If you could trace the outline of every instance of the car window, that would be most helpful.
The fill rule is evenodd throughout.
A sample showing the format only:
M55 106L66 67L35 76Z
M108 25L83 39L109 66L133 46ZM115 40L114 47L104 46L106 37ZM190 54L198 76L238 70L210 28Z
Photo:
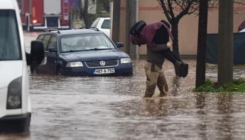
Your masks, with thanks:
M39 41L42 41L44 37L44 35L42 35L38 36L39 37L35 40Z
M107 35L101 34L87 34L83 35L73 35L65 36L61 38L61 46L62 52L76 51L80 51L97 50L110 49L114 49L115 47L112 43L106 36Z
M45 50L47 50L47 45L50 39L51 35L45 35L42 42L43 42Z
M16 15L14 10L0 10L0 61L9 60L20 60L22 59L20 42L19 33L17 24Z
M91 27L97 27L98 24L100 20L99 18L97 19L92 23Z
M45 49L47 50L52 47L56 48L57 50L57 40L56 36L53 35L50 40L48 44L48 47Z
M101 27L103 29L110 29L110 20L104 20L104 21Z

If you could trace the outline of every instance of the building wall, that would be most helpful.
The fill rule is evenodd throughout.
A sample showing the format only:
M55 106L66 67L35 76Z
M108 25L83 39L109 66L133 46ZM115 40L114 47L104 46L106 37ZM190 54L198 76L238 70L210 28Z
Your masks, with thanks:
M179 44L180 54L183 55L196 55L197 51L197 46L198 24L198 16L196 15L186 15L180 20L179 27ZM138 0L139 2L139 8L138 6L139 11L138 20L144 20L148 23L159 21L162 19L166 19L162 9L159 5L158 1L156 0ZM218 10L217 8L209 11L208 24L208 33L217 33L218 31ZM241 5L234 5L234 12L235 10L234 19L234 32L237 32L238 27L240 23L244 20L245 20L245 7ZM121 6L121 10L120 39L123 42L125 42L126 36L125 32L126 14L126 8L125 6L126 0L122 0ZM146 47L142 45L139 49L139 55L145 55L146 53Z

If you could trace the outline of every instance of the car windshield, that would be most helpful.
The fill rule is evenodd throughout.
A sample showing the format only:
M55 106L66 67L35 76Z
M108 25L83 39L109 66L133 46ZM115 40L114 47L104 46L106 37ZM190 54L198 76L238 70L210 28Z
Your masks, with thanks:
M85 34L83 35L75 35L65 36L61 38L61 48L62 52L83 51L96 50L114 49L115 49L115 47L109 39L103 34Z
M9 60L20 60L22 59L18 33L17 23L15 11L13 10L0 10L0 49L0 61Z

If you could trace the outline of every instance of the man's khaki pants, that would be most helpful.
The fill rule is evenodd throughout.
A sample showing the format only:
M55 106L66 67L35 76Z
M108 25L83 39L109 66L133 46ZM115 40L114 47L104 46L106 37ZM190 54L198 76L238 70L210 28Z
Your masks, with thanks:
M145 66L145 71L147 79L146 84L146 89L145 96L148 97L152 97L155 91L156 86L158 86L158 88L160 91L160 95L162 96L166 96L168 91L168 87L163 71L162 73L162 69L158 67L158 66L148 62Z

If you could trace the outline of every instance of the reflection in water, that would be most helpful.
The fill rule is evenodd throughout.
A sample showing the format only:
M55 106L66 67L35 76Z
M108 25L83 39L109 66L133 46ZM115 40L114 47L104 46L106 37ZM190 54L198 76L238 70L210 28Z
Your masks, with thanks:
M132 140L161 140L165 139L168 140L183 139L190 140L227 139L231 140L244 139L245 133L245 94L223 94L219 95L210 93L208 94L195 94L188 91L194 87L195 75L195 61L186 61L189 65L189 75L185 78L176 78L172 64L169 62L164 63L164 73L171 89L171 86L174 93L163 99L158 98L147 100L143 99L145 87L145 77L144 68L145 60L137 60L132 62L134 63L134 77L64 77L41 75L34 75L30 77L30 91L32 99L32 116L30 136L25 136L17 134L0 135L0 140L60 140Z
M163 116L168 114L168 112L167 107L164 107L164 103L168 102L167 101L167 99L145 99L144 103L145 105L145 109L150 115L155 116L160 116L158 115Z
M188 86L189 78L181 79L171 76L175 73L166 70L166 77L169 82L174 78L174 82L176 86L168 85L177 88L172 88L174 93L165 98L160 98L146 99L142 98L145 88L145 75L143 69L138 69L137 73L132 77L66 77L39 75L30 76L32 102L33 112L31 126L31 136L24 137L19 135L0 135L0 140L15 138L20 138L24 140L46 139L51 140L61 140L86 139L113 140L117 139L121 140L136 139L162 140L163 139L195 139L199 140L214 139L237 139L242 138L244 134L239 132L245 129L245 112L245 96L236 94L232 95L226 94L221 95L213 94L194 94L185 90L192 88L193 84ZM144 61L138 61L138 65L144 63Z
M173 84L172 95L177 96L179 94L180 84L180 77L176 76L174 76L173 79Z
M217 138L219 138L225 140L231 140L232 138L232 121L233 119L231 115L232 99L233 95L229 93L228 94L224 93L217 95L217 109L219 114L221 114L220 118L217 119L216 129L217 131Z
M207 137L207 127L208 127L206 122L207 118L205 108L204 109L205 105L206 101L205 102L206 97L206 93L198 93L196 96L196 108L198 109L197 112L197 117L198 117L200 121L197 125L197 128L199 133L199 137L203 139L201 140L205 140L209 139Z
M4 134L0 134L0 140L23 140L21 139L29 140L30 138L30 133L25 133L13 134L9 133L11 134L6 134L2 133Z
M206 93L197 93L196 98L196 107L201 110L198 111L198 114L205 114L205 111L203 110L205 106L205 103Z

